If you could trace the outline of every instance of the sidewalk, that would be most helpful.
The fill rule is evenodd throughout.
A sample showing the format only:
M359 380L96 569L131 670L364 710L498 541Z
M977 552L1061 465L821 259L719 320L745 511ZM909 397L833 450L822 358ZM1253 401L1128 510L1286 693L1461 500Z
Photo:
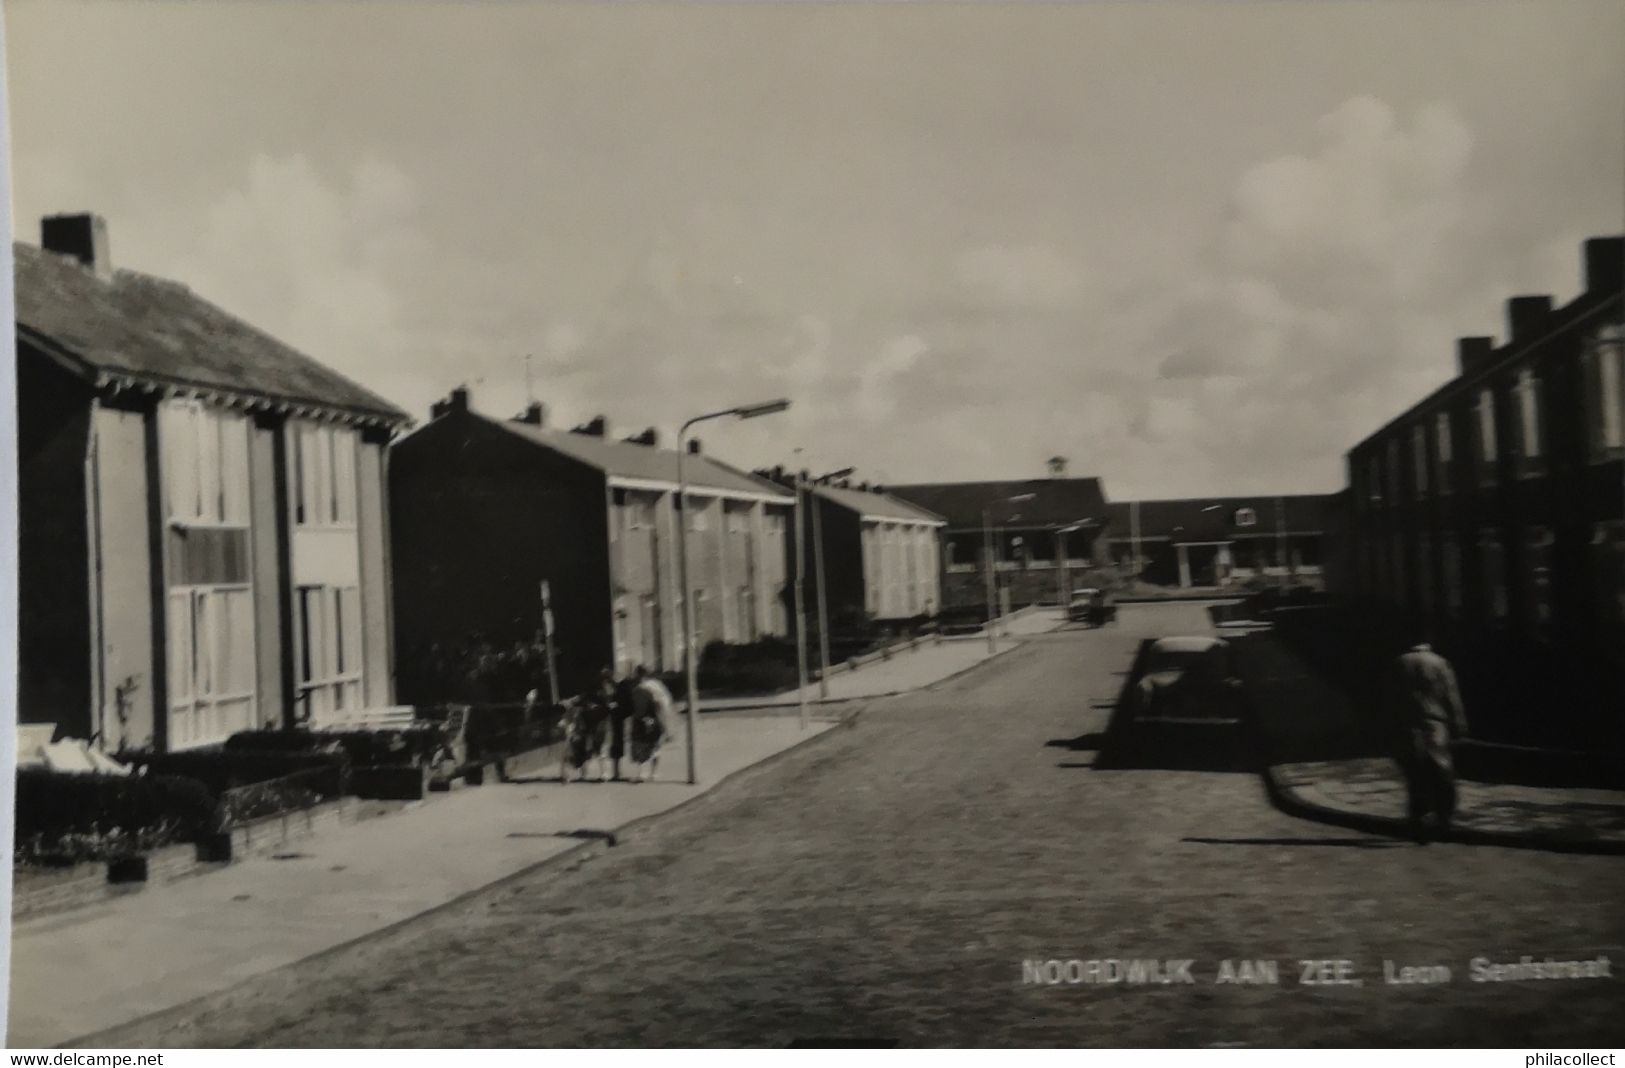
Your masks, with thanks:
M73 912L25 921L13 927L8 1045L26 1048L63 1044L175 1007L323 951L364 938L571 851L601 848L612 832L700 796L727 776L832 729L829 722L814 723L803 731L787 717L735 715L702 722L697 756L701 785L687 786L682 733L664 752L658 783L558 783L556 765L517 774L515 782L462 788L375 819L333 827L273 857L253 859Z
M1064 622L1061 612L1050 607L1018 612L1000 620L997 653L990 653L985 633L936 641L924 640L916 648L897 651L888 659L876 660L851 670L832 671L827 680L828 698L822 697L818 681L808 681L808 704L878 698L908 692L952 677L1020 644L1020 639L1056 629ZM793 689L775 694L759 696L702 698L702 711L795 707L799 704L798 690Z
M1236 640L1238 658L1253 701L1255 726L1264 755L1266 787L1275 803L1290 814L1381 834L1406 835L1406 789L1397 763L1383 752L1382 735L1361 717L1346 694L1312 672L1272 635L1258 632ZM1445 838L1452 841L1578 852L1625 853L1625 793L1609 790L1537 787L1461 780L1455 823Z

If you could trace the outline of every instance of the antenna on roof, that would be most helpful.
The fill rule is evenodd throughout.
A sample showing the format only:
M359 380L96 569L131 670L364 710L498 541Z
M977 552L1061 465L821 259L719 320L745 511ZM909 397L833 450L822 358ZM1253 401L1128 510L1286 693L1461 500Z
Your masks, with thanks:
M536 399L534 392L532 369L533 354L527 353L523 356L525 384L525 391L527 404L535 403Z

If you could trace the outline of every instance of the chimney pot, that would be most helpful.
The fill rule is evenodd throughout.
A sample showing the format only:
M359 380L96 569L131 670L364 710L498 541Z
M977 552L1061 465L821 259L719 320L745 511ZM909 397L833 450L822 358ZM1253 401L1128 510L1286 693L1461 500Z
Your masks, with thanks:
M104 280L111 279L113 271L110 256L108 232L105 220L99 215L91 213L71 213L44 217L41 223L41 247L45 250L74 257L97 277Z
M1486 336L1458 338L1458 367L1461 376L1469 376L1482 366L1484 360L1493 351L1494 339Z
M1589 239L1584 244L1585 288L1588 293L1599 294L1616 293L1625 288L1625 237L1616 236Z
M514 421L539 427L545 426L545 407L541 402L531 401L524 410Z
M687 443L687 451L691 454L701 454L702 450L702 445L700 439L696 438L691 438Z
M1507 303L1507 318L1511 341L1526 341L1550 313L1552 308L1552 298L1548 295L1528 295L1512 297Z
M573 433L603 438L608 435L608 426L607 417L601 414L596 416L588 422L572 428Z

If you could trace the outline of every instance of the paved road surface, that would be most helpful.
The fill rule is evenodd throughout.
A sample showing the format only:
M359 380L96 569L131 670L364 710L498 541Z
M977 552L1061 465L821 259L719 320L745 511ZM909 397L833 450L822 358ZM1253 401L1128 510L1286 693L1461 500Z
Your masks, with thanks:
M1467 981L1469 958L1625 956L1624 860L1453 846L1413 847L1295 820L1271 809L1254 774L1136 767L1095 771L1092 751L1139 636L1206 629L1199 607L1126 607L1118 628L1045 635L941 689L872 706L861 721L739 789L727 788L572 873L524 880L491 892L478 908L427 918L395 938L297 967L261 990L250 989L162 1039L180 1044L318 1045L767 1044L847 1039L916 1044L1618 1044L1625 1035L1625 979L1486 984ZM1024 959L1193 958L1196 986L1024 985ZM1223 958L1279 960L1280 986L1223 986L1210 981ZM1350 959L1362 986L1299 986L1301 958ZM1382 963L1451 966L1455 980L1433 987L1383 985Z

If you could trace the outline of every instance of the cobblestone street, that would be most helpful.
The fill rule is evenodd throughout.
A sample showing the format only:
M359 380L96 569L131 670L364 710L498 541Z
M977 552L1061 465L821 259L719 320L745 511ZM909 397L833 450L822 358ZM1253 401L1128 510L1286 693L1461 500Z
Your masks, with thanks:
M378 939L280 971L203 1004L181 1030L130 1030L129 1039L177 1045L364 1046L764 1044L849 1040L912 1044L1617 1044L1625 1039L1625 979L1472 983L1468 960L1625 958L1624 859L1448 845L1423 848L1292 819L1270 807L1256 773L1143 767L1097 770L1090 766L1140 638L1210 630L1199 605L1126 606L1117 627L1046 634L940 688L869 705L856 723L692 804L573 871L524 877ZM1193 957L1195 985L1024 985L1023 960ZM1279 986L1214 985L1223 959L1279 960ZM1303 958L1349 960L1359 985L1299 985ZM1449 966L1453 979L1440 985L1385 985L1383 963Z

